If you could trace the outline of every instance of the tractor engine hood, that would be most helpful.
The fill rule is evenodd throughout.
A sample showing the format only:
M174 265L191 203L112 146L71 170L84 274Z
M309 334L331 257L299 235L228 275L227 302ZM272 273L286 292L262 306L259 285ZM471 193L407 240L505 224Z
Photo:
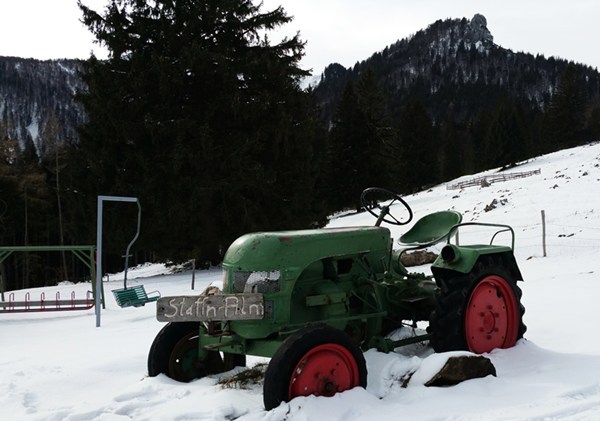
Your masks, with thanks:
M285 278L294 280L306 266L320 259L374 253L380 256L391 251L391 240L390 231L385 227L354 227L255 233L243 235L231 244L224 257L223 262L224 269L230 269L236 271L281 271L282 276L286 270Z

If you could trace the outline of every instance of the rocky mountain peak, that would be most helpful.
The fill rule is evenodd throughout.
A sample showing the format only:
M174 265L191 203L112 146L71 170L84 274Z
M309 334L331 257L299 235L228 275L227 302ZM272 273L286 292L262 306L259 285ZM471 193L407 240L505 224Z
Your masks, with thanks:
M467 40L473 43L481 42L484 45L488 46L493 44L493 36L487 27L487 21L485 17L480 14L475 14L468 24L465 36Z
M527 107L547 108L567 65L568 61L525 53L512 51L494 43L494 38L487 26L487 18L481 14L476 14L471 18L451 18L438 20L427 27L406 38L399 40L351 68L346 69L338 64L331 65L315 90L325 121L331 121L341 93L349 80L358 81L365 69L371 68L379 85L384 92L390 93L388 104L390 115L399 115L403 104L411 98L421 98L434 122L443 121L449 110L453 110L452 118L456 120L467 120L487 107L491 109L501 96L511 96ZM586 66L578 66L578 77L585 81L586 89L590 98L597 98L600 81L598 72Z

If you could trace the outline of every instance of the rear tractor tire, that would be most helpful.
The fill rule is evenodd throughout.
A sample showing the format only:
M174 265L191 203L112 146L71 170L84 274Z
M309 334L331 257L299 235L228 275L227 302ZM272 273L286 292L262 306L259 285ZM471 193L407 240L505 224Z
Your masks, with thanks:
M175 380L182 382L189 382L195 379L228 371L237 366L246 366L245 355L229 354L210 350L206 359L201 360L198 355L198 339L201 326L198 322L179 322L177 323L169 323L162 328L155 338L151 346L148 357L148 375L153 377L163 373Z
M493 256L483 256L470 273L446 272L441 276L441 287L437 297L437 305L430 318L430 343L436 352L466 350L479 354L489 352L497 348L512 348L527 330L523 322L524 307L521 303L522 292L511 272L504 267L503 260Z
M263 396L265 409L269 410L276 407L283 402L287 402L298 396L330 396L359 386L365 388L367 381L367 372L365 360L362 352L358 345L345 332L320 323L306 327L289 336L274 354L266 370L264 382Z

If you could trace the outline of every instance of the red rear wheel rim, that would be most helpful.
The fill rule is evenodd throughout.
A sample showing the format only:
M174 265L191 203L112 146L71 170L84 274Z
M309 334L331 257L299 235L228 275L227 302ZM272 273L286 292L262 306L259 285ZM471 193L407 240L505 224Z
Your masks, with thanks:
M318 396L332 396L336 393L351 389L359 385L359 369L355 359L349 349L334 343L320 345L312 349L303 356L293 370L289 385L289 399L299 396L313 395Z
M492 275L484 278L476 285L470 296L465 317L465 334L468 347L472 352L479 353L489 352L496 348L506 348L514 346L517 339L519 324L519 316L516 298L512 289L508 282L498 275Z

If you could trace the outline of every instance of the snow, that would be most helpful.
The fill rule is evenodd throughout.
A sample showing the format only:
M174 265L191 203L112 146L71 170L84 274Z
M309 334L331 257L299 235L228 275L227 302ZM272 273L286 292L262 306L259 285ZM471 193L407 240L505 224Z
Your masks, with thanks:
M37 139L39 135L39 119L37 115L36 115L27 127L27 130L30 135L32 139Z
M425 383L451 354L434 354L422 344L411 345L388 354L370 350L365 353L368 371L368 388L357 388L329 398L301 397L268 412L262 406L262 383L241 387L224 387L217 382L241 369L182 385L162 375L151 379L146 372L147 353L154 337L163 325L155 320L155 307L152 303L140 308L118 308L110 291L122 287L123 274L113 274L104 285L107 301L100 328L96 328L94 310L66 312L0 314L0 406L3 420L96 420L100 421L137 420L337 420L596 420L600 419L600 340L595 334L595 322L600 316L596 298L600 292L600 188L600 143L541 156L510 171L529 171L541 168L541 175L461 190L447 190L444 184L406 198L417 218L435 210L454 209L463 212L464 220L512 224L516 234L515 251L525 282L521 283L527 332L514 348L487 353L496 368L497 376L471 380L452 387L424 387ZM163 296L191 293L191 272L172 273L163 265L145 265L128 271L128 285L143 284L147 291L160 290ZM66 298L73 289L80 298L91 288L89 283L63 283L59 286L28 290L33 301L43 292L50 298L58 291ZM372 225L375 218L366 213L332 218L330 226ZM196 272L196 293L211 284L220 285L221 274L218 268ZM461 244L480 238L489 239L487 234L475 229L460 235ZM547 256L543 258L541 210L546 214ZM407 372L415 372L407 387L400 387ZM249 366L269 361L263 358L248 357ZM408 227L392 227L395 239ZM497 198L497 207L485 213L484 208ZM15 291L15 300L20 300L26 291ZM497 239L510 243L510 235ZM391 210L401 212L399 205Z

